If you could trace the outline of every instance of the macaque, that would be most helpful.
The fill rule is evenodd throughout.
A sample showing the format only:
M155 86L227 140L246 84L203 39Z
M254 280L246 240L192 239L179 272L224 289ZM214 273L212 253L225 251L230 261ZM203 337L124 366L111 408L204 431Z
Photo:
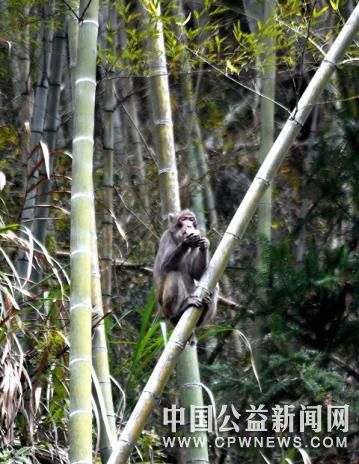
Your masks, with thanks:
M169 214L169 228L162 234L154 265L154 280L157 297L157 302L164 316L174 324L178 322L183 312L191 306L204 308L198 325L212 317L216 310L216 298L207 297L203 299L193 296L197 280L201 278L208 265L210 257L209 248L209 240L201 235L198 229L195 215L190 210L185 210L177 214Z

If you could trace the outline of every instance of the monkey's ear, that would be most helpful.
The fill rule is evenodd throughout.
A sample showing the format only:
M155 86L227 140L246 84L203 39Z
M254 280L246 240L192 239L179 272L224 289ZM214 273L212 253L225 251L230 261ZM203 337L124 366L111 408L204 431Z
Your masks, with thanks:
M177 223L178 215L174 213L169 213L168 216L168 221L169 225L173 225L173 224Z
M168 213L168 218L167 216L168 222L168 227L173 227L173 225L175 221L175 216L177 216L173 213Z

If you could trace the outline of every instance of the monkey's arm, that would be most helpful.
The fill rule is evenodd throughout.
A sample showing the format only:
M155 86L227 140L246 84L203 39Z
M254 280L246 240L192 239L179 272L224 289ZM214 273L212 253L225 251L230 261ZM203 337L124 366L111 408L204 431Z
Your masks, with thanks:
M162 268L165 273L167 273L174 270L178 270L179 265L182 259L187 253L190 248L199 248L202 238L195 235L191 234L184 238L183 242L175 246L175 248L167 252L163 258L162 263Z
M210 257L209 250L209 241L205 237L201 237L196 255L194 255L190 272L192 277L197 280L201 278L204 272L208 265Z
M162 266L162 270L166 273L167 273L174 270L178 270L178 266L182 258L187 251L189 249L183 245L183 243L182 243L178 245L173 249L173 250L169 252L163 257Z

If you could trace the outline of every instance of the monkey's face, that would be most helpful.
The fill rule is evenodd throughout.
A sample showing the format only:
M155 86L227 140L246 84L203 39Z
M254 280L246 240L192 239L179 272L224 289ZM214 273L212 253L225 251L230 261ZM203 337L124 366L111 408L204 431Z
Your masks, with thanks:
M177 242L181 242L186 237L190 235L199 235L199 230L198 232L197 226L196 219L194 215L187 213L189 214L183 214L179 216L177 221L175 234Z

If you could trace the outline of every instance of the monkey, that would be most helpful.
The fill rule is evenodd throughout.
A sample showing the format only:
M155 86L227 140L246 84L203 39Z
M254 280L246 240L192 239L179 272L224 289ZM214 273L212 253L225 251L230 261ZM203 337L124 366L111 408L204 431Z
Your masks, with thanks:
M176 214L169 214L169 228L162 234L154 264L154 282L158 305L164 316L176 325L185 310L192 306L204 308L197 325L199 325L213 317L216 311L217 298L216 291L213 299L211 295L203 299L193 296L197 280L201 278L208 265L210 257L209 246L209 240L201 234L197 227L196 216L188 209Z

